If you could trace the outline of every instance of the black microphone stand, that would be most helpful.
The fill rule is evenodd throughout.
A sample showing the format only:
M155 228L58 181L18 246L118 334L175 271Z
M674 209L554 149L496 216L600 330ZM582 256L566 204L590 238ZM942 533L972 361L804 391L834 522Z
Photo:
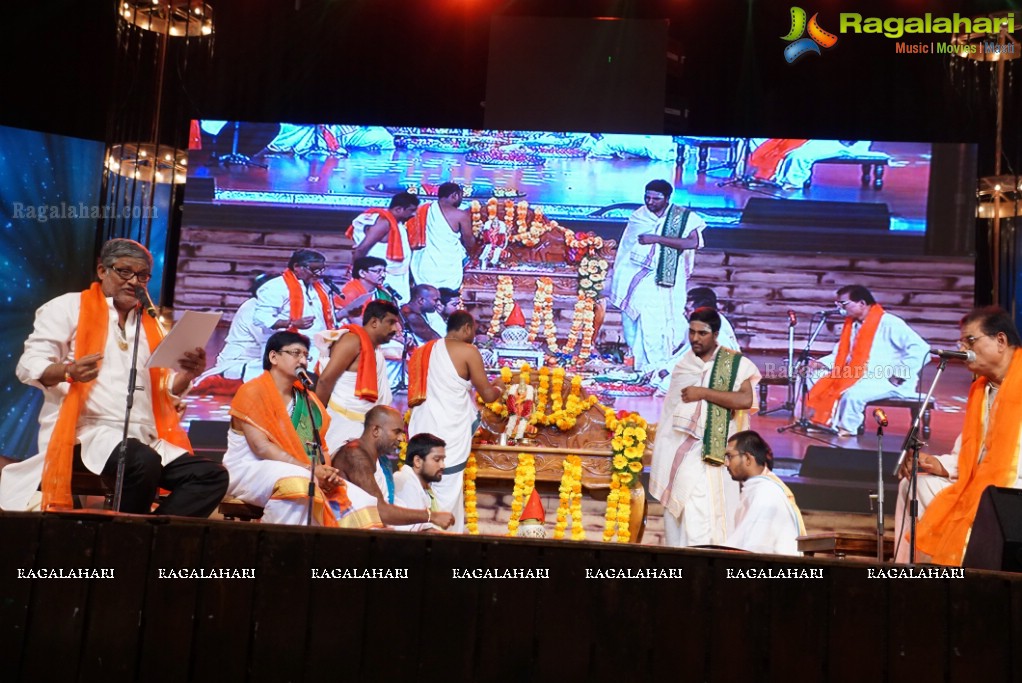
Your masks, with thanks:
M313 435L313 441L305 443L306 451L311 463L310 470L310 479L308 489L308 501L306 525L311 527L312 523L315 490L316 486L315 471L316 466L326 463L322 448L322 442L309 392L313 388L302 381L303 388L301 392L312 427ZM324 498L324 506L329 506L328 502Z
M827 312L814 314L813 319L820 318L807 340L804 348L800 354L796 364L796 370L798 381L798 393L800 397L800 407L799 418L793 422L777 429L779 433L791 431L828 444L832 442L810 434L813 430L833 435L837 434L836 430L825 426L813 423L806 417L808 391L806 386L808 377L811 347L827 320Z
M884 428L887 424L887 417L880 417L884 414L875 412L874 416L877 422L877 453L878 471L876 499L877 525L877 562L884 562L884 492L883 469L883 445Z
M402 352L400 364L399 382L391 389L395 393L408 389L407 376L408 350L409 344L415 341L412 335L410 325L401 305L400 304L400 296L395 296L396 293L390 295L395 297L395 304L398 309L402 328Z
M137 362L142 325L143 303L138 301L136 317L136 328L134 338L131 365L129 374L126 401L126 405L122 436L118 451L113 504L113 510L118 513L121 507L127 451L127 446L131 412L133 407L134 394L137 389Z
M795 414L796 397L797 387L797 380L794 363L794 331L797 324L797 319L793 312L789 312L788 343L787 366L786 398L783 404L759 413L761 417L780 411L785 411L793 415Z

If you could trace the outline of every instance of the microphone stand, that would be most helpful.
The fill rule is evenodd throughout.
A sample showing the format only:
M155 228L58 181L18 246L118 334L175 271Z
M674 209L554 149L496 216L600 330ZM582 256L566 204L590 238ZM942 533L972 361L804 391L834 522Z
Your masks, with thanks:
M878 424L877 429L877 455L878 471L876 500L877 512L877 561L882 563L884 559L884 493L883 470L883 444L884 428L887 423L887 419L882 419L875 415Z
M928 406L939 380L947 365L948 359L940 358L939 365L926 395L921 401L911 428L905 439L894 474L897 474L903 463L908 451L912 450L912 464L910 476L909 495L910 538L909 557L909 565L915 564L916 536L916 529L918 513L917 481L918 477L918 462L921 449L925 443L918 438L920 425L925 407ZM900 543L903 532L899 531L897 542ZM896 519L896 530L898 524Z
M122 439L118 449L113 505L113 510L119 513L121 506L124 481L127 451L127 445L131 412L133 407L134 395L137 388L137 363L142 324L143 305L140 301L137 307L136 320L136 327L133 344L131 367L129 372L125 414L123 426Z
M811 347L826 322L827 317L826 312L814 314L813 321L819 316L819 320L807 340L804 348L800 354L797 363L798 391L800 398L800 404L799 419L778 429L779 433L791 431L825 443L830 444L828 440L813 435L809 432L813 430L833 435L837 435L837 431L828 427L810 422L806 416L806 407L808 391L806 387Z
M312 526L313 507L316 484L315 475L315 467L321 464L326 464L321 445L322 441L309 393L311 387L307 386L303 383L302 396L311 422L313 434L313 441L305 443L306 451L311 463L310 472L310 479L308 489L308 500L306 526ZM324 506L330 505L324 498Z
M759 413L761 417L780 411L786 411L794 415L796 387L796 377L794 365L794 330L797 324L797 319L789 317L787 372L786 399L783 404L774 408Z
M408 348L409 344L414 341L409 323L398 298L394 301L397 306L402 327L402 353L400 363L399 381L391 390L395 393L409 389L406 378L407 374Z

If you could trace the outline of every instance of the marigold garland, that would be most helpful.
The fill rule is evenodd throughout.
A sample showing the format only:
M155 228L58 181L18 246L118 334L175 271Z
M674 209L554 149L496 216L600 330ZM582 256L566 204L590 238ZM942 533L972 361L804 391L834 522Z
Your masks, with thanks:
M477 200L472 200L470 204L471 222L473 235L478 238L482 230L483 221L481 217L481 203Z
M465 519L467 532L471 535L478 535L478 520L477 501L476 480L478 472L476 457L474 452L470 452L464 472L463 484L465 512Z
M512 537L516 536L525 501L530 495L535 486L535 460L533 455L521 453L518 456L518 465L516 470L511 509L511 515L508 522L508 531L507 535Z
M489 336L495 336L499 330L501 325L511 313L514 307L514 285L511 276L501 276L497 277L497 285L493 308L493 316L491 320L488 332Z
M615 412L611 409L605 408L605 425L613 434L611 445L613 455L611 491L608 497L603 538L605 542L628 542L630 538L629 524L631 515L631 491L639 482L639 475L643 469L642 462L647 436L647 422L637 413Z
M484 403L481 397L477 395L477 402L481 403L489 410L503 419L509 415L509 411L506 402L506 390L504 394L496 400L490 403ZM506 367L500 368L500 377L506 387L509 386L512 378L512 371Z
M569 515L571 519L572 540L585 540L585 532L582 522L581 499L581 458L575 455L565 457L562 463L563 473L559 488L559 502L553 539L562 539L567 528Z
M535 341L538 335L541 323L543 325L543 332L547 345L551 352L557 353L558 349L556 338L556 329L553 316L553 280L549 277L545 276L538 279L533 304L533 316L530 324L528 340L530 343Z

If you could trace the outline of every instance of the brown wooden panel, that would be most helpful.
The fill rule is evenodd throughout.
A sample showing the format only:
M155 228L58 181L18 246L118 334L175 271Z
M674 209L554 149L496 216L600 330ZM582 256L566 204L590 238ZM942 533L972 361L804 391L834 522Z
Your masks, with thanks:
M421 668L429 672L443 672L443 677L452 681L473 681L473 661L476 648L477 632L482 626L477 620L477 603L481 594L478 580L452 579L452 568L467 569L484 566L482 547L486 537L456 538L450 539L438 537L430 539L424 564L426 586L430 587L422 596L422 617L421 628L427 628L432 633L443 634L442 642L421 651Z
M138 627L143 609L153 528L146 520L130 517L116 517L97 520L94 567L114 569L114 580L93 580L89 597L85 638L79 671L80 680L135 681L141 633Z
M221 683L245 680L251 634L253 598L257 579L232 579L200 581L197 601L195 637L193 642L191 680L215 680ZM257 569L260 525L235 522L224 522L211 525L206 536L200 566L210 568L237 569Z
M829 614L826 680L832 683L856 683L885 680L885 659L887 636L887 623L885 607L887 599L888 581L867 579L867 566L834 562L827 566L829 601Z
M920 680L944 680L947 671L948 633L948 586L946 580L918 579L872 579L888 583L888 643L887 650L888 666L887 673L891 680L904 680L908 677Z
M252 618L253 635L248 675L251 681L293 681L302 679L302 663L307 655L307 622L312 589L307 558L311 553L317 531L273 525L263 525L259 553L259 561Z
M549 568L550 579L537 582L534 588L537 611L530 634L535 640L535 670L534 680L541 679L567 681L580 679L590 671L592 643L607 643L607 629L600 630L600 625L593 622L589 613L601 587L585 579L585 568L598 566L596 545L571 543L565 547L572 552L560 552L544 546L541 560L543 566ZM518 629L508 624L509 634Z
M202 579L160 578L159 571L200 569L207 524L174 518L154 520L151 556L146 579L146 590L142 629L142 646L138 679L148 681L174 681L187 680L189 672L198 593Z
M769 670L769 680L786 683L799 680L814 681L825 681L827 636L828 600L827 568L810 562L790 566L800 569L819 569L823 577L815 579L764 580L770 598L769 632L768 636L770 665Z
M533 671L534 626L539 618L559 618L537 606L537 584L547 579L494 578L475 581L478 585L477 619L478 626L473 665L475 680L535 680L539 678ZM520 569L541 569L546 567L541 550L535 543L508 539L488 542L482 548L481 567L498 571ZM570 632L566 627L565 635Z
M344 669L354 679L362 664L364 640L369 636L364 624L368 589L371 581L363 580L311 579L311 597L309 607L309 647L306 664L307 680L332 680L338 677L337 662L344 662ZM368 533L348 532L322 532L317 534L311 557L306 568L306 575L311 577L311 568L320 571L368 566L369 546L374 537ZM397 581L385 581L381 588L398 591L402 588ZM397 630L391 626L392 636L384 639L393 648L399 639Z
M696 616L696 623L704 626L704 645L709 651L710 669L719 680L734 681L761 680L769 670L769 646L770 596L772 580L739 578L728 578L727 569L744 572L777 566L777 564L755 559L747 559L741 554L736 553L716 558L708 568L712 581L710 611ZM736 655L736 644L741 644L741 656Z
M445 634L430 627L433 615L420 613L423 602L421 596L436 588L427 583L425 574L421 569L426 546L431 542L421 534L394 532L387 534L373 534L365 566L382 569L408 569L409 579L368 579L349 583L349 590L365 592L365 600L363 649L361 669L364 678L386 681L407 679L419 674L426 677L443 676L436 670L430 671L420 668L420 657L422 650L433 647L456 647L456 643ZM418 629L411 628L415 624L420 625Z
M1011 612L1010 587L1007 580L995 574L983 572L984 580L976 582L963 579L949 580L950 587L949 634L949 678L950 682L998 681L1011 679L1011 644L1007 637L1011 632L1012 617ZM1016 640L1013 646L1018 647L1020 641Z
M0 512L0 524L4 527L1 535L4 550L0 553L0 664L13 678L17 678L24 646L29 616L29 608L33 584L32 580L18 577L18 569L25 570L35 567L41 528L41 516Z
M1013 581L1010 587L1010 612L1012 620L1007 637L1007 641L1011 650L1011 665L1012 676L1010 680L1014 683L1022 683L1022 581Z
M679 678L679 663L684 663L684 680L701 681L715 678L709 670L709 651L705 644L706 627L704 621L714 608L713 595L713 567L705 558L689 552L674 551L665 553L656 553L654 559L656 568L681 568L682 578L643 582L646 596L631 609L648 609L650 613L650 632L653 637L650 646L651 674L648 680L667 681Z
M77 678L77 668L82 645L90 581L77 579L34 579L32 590L28 628L26 635L22 673L24 680L70 680ZM91 569L96 530L91 522L54 515L45 515L42 522L39 550L36 557L35 569Z

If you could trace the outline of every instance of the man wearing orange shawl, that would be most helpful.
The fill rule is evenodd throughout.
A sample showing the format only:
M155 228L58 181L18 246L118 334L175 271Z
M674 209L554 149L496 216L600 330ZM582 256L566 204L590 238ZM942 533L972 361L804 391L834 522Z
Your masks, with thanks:
M851 436L863 423L863 413L867 402L888 398L912 398L916 396L919 374L927 361L929 345L899 317L884 311L866 287L851 284L838 290L836 304L847 313L839 341L831 355L809 364L816 371L828 371L811 389L806 406L813 411L812 421L837 428L841 436Z
M389 405L392 399L383 354L379 347L395 338L401 328L398 308L391 302L375 300L368 304L363 314L362 325L347 325L338 330L321 333L313 340L323 355L328 358L316 386L316 395L326 405L331 418L331 425L324 436L330 453L348 441L362 434L365 414L376 405Z
M335 314L330 296L322 281L322 276L326 268L325 256L319 252L306 249L299 249L292 253L286 270L278 277L272 279L260 286L256 293L256 305L252 316L254 324L261 329L266 338L275 332L281 330L297 331L311 337L321 330L333 330L336 326ZM309 367L315 367L318 360L318 352L313 352Z
M353 260L368 256L384 259L387 267L386 272L388 284L395 289L405 302L409 299L409 274L412 254L406 222L414 216L419 203L419 197L408 192L399 192L392 197L388 209L375 208L367 210L354 219L345 234L356 243L353 250Z
M172 492L156 513L206 517L217 507L228 485L227 473L221 465L191 454L191 445L179 422L179 396L205 367L205 352L200 347L186 353L178 362L181 371L173 374L167 369L143 369L164 333L155 319L144 314L138 330L136 287L143 288L151 276L152 256L141 244L129 239L112 239L103 246L97 268L98 281L84 292L65 294L45 304L37 310L35 324L16 369L19 380L42 390L44 401L40 412L39 455L5 468L0 479L0 508L21 511L35 507L36 491L41 486L43 510L73 507L70 484L74 448L78 444L84 466L93 473L115 475L123 429L123 420L134 336L140 334L134 402L130 418L121 512L149 513L159 487Z
M409 232L415 248L415 241L424 235L424 247L414 251L411 266L411 274L416 284L429 284L439 288L460 289L463 279L465 261L475 245L470 213L460 208L463 198L463 190L457 183L445 182L438 187L438 200L420 207L414 222L415 228Z
M972 310L961 322L960 348L975 353L975 360L968 362L968 369L978 376L971 386L965 413L963 429L951 454L935 456L921 452L919 460L918 497L921 518L917 527L917 561L929 559L938 564L961 565L982 492L989 486L1022 488L1019 467L1019 451L1022 428L1022 341L1009 314L999 307L985 307ZM905 513L911 459L907 461L898 475L902 477L895 519L896 560L904 562L909 558L908 519Z
M356 486L344 481L332 465L311 462L312 444L316 443L314 424L321 436L329 426L330 418L314 394L308 393L312 416L306 403L303 387L297 381L297 370L306 368L310 341L301 334L285 331L273 334L266 344L263 359L265 373L241 386L231 405L231 426L224 463L231 475L228 495L264 508L263 522L298 525L307 523L310 466L315 468L316 486L314 490L313 523L322 526L353 528L381 527L374 499Z
M449 317L447 335L443 339L431 341L415 350L409 363L409 404L412 408L409 430L410 436L427 433L438 436L446 441L446 460L442 479L432 485L441 510L451 510L455 516L454 532L464 532L463 474L470 452L478 415L473 388L487 404L500 398L505 387L499 378L492 383L488 380L480 353L473 343L476 327L475 319L467 311L457 311Z

